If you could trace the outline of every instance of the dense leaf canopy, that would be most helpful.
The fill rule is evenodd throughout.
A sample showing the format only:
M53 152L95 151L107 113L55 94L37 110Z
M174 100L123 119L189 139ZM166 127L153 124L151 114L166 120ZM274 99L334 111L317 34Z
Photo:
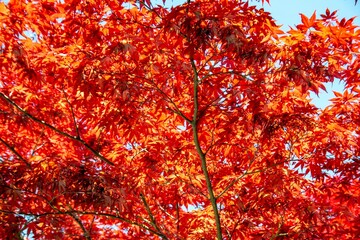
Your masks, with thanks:
M170 9L152 5L151 1L85 0L12 1L0 4L0 235L5 239L143 239L354 239L360 236L360 110L359 63L360 29L353 25L353 19L338 19L335 12L328 10L321 15L301 16L302 23L284 33L268 13L246 1L232 0L195 0ZM319 93L325 83L341 80L346 86L343 92L336 92L330 106L320 110L311 103L310 93Z

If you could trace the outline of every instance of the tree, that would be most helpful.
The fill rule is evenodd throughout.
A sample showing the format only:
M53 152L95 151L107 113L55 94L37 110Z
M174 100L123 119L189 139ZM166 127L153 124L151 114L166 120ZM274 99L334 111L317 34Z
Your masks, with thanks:
M171 9L152 5L151 1L41 0L0 2L1 40L0 111L0 235L7 239L20 239L29 236L35 239L237 239L354 239L360 235L360 164L360 113L359 63L360 29L353 25L353 19L337 19L336 12L327 11L323 15L301 16L302 22L285 34L274 22L270 14L243 1L227 0L207 1L203 0L191 1ZM336 92L331 106L321 110L312 105L309 93L325 89L324 84L339 79L346 84L344 92Z

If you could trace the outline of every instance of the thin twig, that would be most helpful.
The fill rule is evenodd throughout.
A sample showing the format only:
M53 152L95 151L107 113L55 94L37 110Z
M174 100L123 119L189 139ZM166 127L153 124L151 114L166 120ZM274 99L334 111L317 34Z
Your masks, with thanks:
M76 121L76 119L74 111L72 105L68 99L68 98L64 89L62 89L63 93L68 104L69 105L73 120L75 129L76 131L77 138L80 138L80 135L78 127Z
M256 151L254 155L253 159L251 159L251 160L248 167L247 168L247 169L243 174L236 178L217 196L217 200L218 199L224 194L233 186L242 178L247 175L249 175L249 172L248 171L255 160L257 151Z
M12 152L23 162L27 165L28 168L31 168L30 162L29 164L20 154L20 153L17 152L14 147L10 146L6 141L1 138L0 137L0 141Z
M233 186L242 178L245 176L259 173L263 172L267 170L285 163L294 162L300 161L298 160L286 160L288 161L284 161L273 164L268 167L261 169L255 170L250 172L249 173L247 169L243 174L236 178L216 197L218 199L223 195Z

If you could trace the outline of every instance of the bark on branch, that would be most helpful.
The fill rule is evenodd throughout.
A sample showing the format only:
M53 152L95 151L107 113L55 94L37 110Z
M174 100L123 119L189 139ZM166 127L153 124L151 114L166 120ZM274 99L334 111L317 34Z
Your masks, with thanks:
M209 173L207 167L207 163L205 154L200 145L197 126L198 124L198 116L199 110L198 95L198 91L199 79L197 69L195 63L193 59L191 59L191 64L193 71L194 77L193 81L194 87L194 108L193 119L191 123L192 126L194 142L196 150L200 158L201 162L201 167L205 178L211 204L213 209L214 217L216 225L217 239L221 240L223 239L219 211L217 205L216 197L215 197Z

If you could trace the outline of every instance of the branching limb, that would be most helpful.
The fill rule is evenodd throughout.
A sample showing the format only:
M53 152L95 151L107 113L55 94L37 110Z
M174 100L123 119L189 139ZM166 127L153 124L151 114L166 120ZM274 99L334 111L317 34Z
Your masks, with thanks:
M210 200L213 210L216 225L217 239L223 240L221 227L220 216L218 209L217 204L209 174L207 167L206 157L205 154L201 148L199 139L197 126L198 122L199 105L198 100L198 91L199 79L197 70L194 59L191 59L191 65L193 70L194 76L194 108L193 119L191 123L193 131L193 135L195 147L201 161L201 167L205 178Z
M76 214L87 215L98 216L114 218L127 223L131 225L137 226L144 230L152 233L158 236L163 237L162 233L160 233L152 229L147 226L137 222L132 221L128 219L115 215L109 213L105 213L86 211L80 211L76 210L64 211L49 212L36 214L18 211L17 212L5 210L0 209L0 213L9 214L17 214L35 217L42 217L56 215L63 215Z
M224 194L233 186L242 178L245 176L251 174L248 171L251 167L253 163L254 162L256 157L256 152L254 156L251 160L248 167L247 168L247 169L243 174L236 178L217 196L217 200L218 199Z
M163 239L168 239L162 232L160 228L158 226L149 206L144 195L142 194L140 194L140 197L142 201L149 216L150 220L150 224L156 229L158 233L161 233L161 235L158 235Z
M276 238L280 237L287 236L287 233L281 233L282 225L283 227L284 221L283 216L281 216L281 222L278 223L278 225L277 232L273 235L271 236L270 240L276 239Z
M23 109L19 106L7 96L2 93L0 93L0 97L1 97L5 100L12 105L26 116L33 120L34 121L45 126L59 134L70 139L80 142L82 144L97 157L101 160L107 163L107 164L114 165L111 161L106 158L100 153L95 150L88 144L78 136L75 137L67 133L62 131L48 123L42 120L41 120L27 112L27 111Z
M84 236L86 240L91 240L91 238L90 234L87 230L83 224L81 220L76 213L69 213L69 217L70 215L75 221L79 225L83 232L83 236ZM72 208L69 204L68 206L69 210L72 211L74 210Z
M174 101L160 88L157 85L154 81L151 81L151 82L154 86L158 92L159 92L165 97L166 101L168 101L174 108L175 109L168 108L168 110L169 110L183 118L184 120L190 124L191 124L191 120L184 115L180 110Z

